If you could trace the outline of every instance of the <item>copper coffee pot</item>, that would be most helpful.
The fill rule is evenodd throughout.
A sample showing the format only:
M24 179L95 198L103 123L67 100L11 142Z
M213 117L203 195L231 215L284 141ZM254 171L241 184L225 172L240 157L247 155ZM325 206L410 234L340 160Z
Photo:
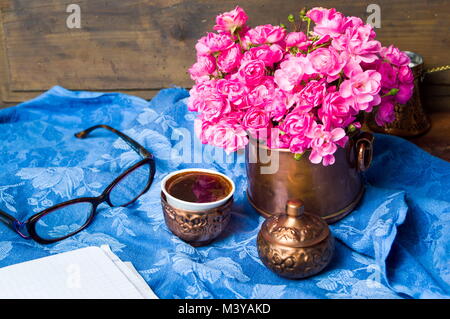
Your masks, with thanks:
M372 131L377 132L395 135L403 137L412 137L426 133L431 128L431 122L423 107L421 90L423 80L426 74L450 70L450 65L424 70L424 62L422 56L416 53L408 51L403 51L409 56L411 61L409 66L411 67L414 77L414 90L411 99L404 105L397 103L394 108L395 112L395 120L391 123L386 124L380 127L375 121L375 116L374 112L367 114L367 125Z
M286 207L286 213L281 215L275 215L266 220L263 224L257 238L257 247L259 255L263 263L272 271L281 276L292 279L300 279L314 275L320 272L328 265L332 258L334 249L334 240L327 224L321 217L311 214L305 212L303 203L298 200L288 200Z

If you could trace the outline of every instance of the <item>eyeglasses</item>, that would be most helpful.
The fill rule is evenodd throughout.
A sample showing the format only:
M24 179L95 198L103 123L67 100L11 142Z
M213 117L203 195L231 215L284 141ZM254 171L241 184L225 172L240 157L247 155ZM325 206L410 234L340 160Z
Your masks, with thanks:
M48 208L32 216L26 222L21 222L12 216L0 210L0 221L5 223L22 237L26 239L32 239L41 244L48 244L63 240L78 233L89 226L96 214L97 208L100 204L106 202L109 206L114 207L126 206L131 204L136 201L139 197L148 191L153 181L155 173L155 164L153 155L142 146L131 138L119 131L107 125L97 125L75 134L75 137L82 139L86 138L89 133L99 128L103 128L115 133L129 145L134 150L144 158L129 168L114 180L103 192L99 197L87 197L79 198L67 201Z

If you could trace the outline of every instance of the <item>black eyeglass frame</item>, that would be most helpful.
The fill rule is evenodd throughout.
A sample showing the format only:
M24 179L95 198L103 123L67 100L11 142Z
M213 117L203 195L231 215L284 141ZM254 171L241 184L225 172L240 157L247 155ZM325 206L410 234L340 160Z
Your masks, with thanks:
M97 212L97 208L101 203L105 202L112 207L117 207L111 202L110 195L111 190L122 180L132 172L142 166L149 164L150 168L149 178L145 187L142 192L129 202L118 207L122 207L127 206L133 203L141 196L149 190L153 181L156 170L154 158L152 154L136 141L123 133L107 125L101 124L89 128L83 131L76 133L75 137L82 139L86 138L91 132L99 128L106 129L116 134L122 139L135 151L140 155L143 159L129 168L121 174L108 186L105 189L99 197L83 197L63 202L48 208L32 216L23 223L14 217L0 210L0 220L11 228L23 238L28 239L32 239L41 244L51 244L63 240L80 232L90 225L94 218ZM52 239L41 238L36 231L36 224L40 219L56 210L66 206L72 205L78 203L91 203L92 207L90 215L85 224L75 231L63 237ZM28 235L24 232L24 228L26 228Z

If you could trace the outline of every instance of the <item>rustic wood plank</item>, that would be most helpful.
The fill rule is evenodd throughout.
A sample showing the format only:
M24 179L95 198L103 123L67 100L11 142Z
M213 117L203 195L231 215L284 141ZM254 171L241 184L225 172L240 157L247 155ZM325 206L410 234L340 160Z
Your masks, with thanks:
M195 59L194 45L196 40L213 26L215 14L234 8L236 1L174 0L76 0L81 8L82 28L69 30L66 26L66 6L75 1L49 0L0 0L2 41L0 47L0 81L3 102L21 101L32 97L56 84L75 90L121 91L149 98L153 90L174 85L188 87L192 85L186 71ZM382 27L377 32L380 40L385 44L394 43L402 49L418 52L424 56L427 68L449 63L448 54L450 47L450 14L447 0L425 1L393 0L378 0L381 10ZM335 7L348 15L354 15L367 18L366 3L344 0L297 1L291 0L248 0L240 4L249 13L251 25L266 23L278 24L285 21L288 14L299 10L301 5ZM429 109L450 109L450 71L430 75L427 80L426 95Z
M435 112L430 115L432 123L432 126L429 132L422 136L416 137L409 140L414 143L428 152L435 156L439 157L444 160L450 162L450 112Z

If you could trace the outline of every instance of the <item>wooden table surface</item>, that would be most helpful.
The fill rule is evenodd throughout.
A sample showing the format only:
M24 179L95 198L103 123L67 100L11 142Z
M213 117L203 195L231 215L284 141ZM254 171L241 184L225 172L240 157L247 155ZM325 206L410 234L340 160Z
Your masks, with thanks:
M423 135L411 138L404 138L415 144L429 153L446 161L450 162L450 112L434 112L428 114L430 118L431 122L431 127L429 131ZM371 131L365 124L362 130Z
M430 114L432 124L431 129L427 133L422 136L417 137L409 139L409 140L425 150L430 153L445 160L450 162L450 112L437 112Z

